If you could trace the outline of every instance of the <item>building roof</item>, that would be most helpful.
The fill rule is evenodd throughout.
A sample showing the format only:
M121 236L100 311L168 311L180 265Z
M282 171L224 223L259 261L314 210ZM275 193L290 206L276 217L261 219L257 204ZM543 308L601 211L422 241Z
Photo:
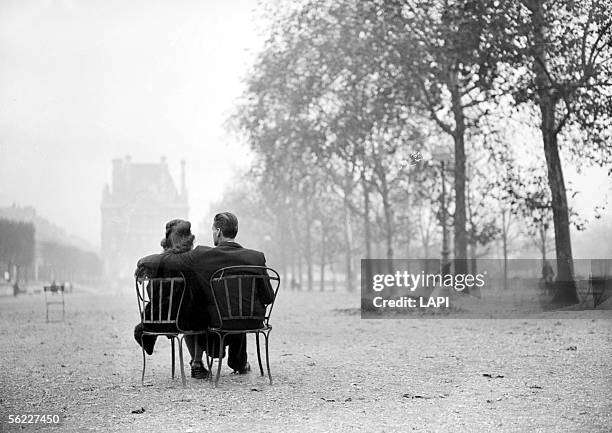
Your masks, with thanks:
M145 201L157 204L164 203L170 205L185 205L187 201L184 185L178 190L171 176L164 158L158 163L132 163L130 158L113 160L112 188L106 188L103 195L102 206L108 205L123 204L136 201L141 202Z

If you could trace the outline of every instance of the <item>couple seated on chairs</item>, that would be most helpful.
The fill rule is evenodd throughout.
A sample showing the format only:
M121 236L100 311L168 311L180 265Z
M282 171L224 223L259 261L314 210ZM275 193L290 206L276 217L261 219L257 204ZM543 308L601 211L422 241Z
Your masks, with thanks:
M151 255L138 260L136 275L152 277L170 277L182 273L187 284L179 317L178 328L182 330L203 331L208 326L219 326L220 320L216 305L211 292L210 280L214 273L220 269L232 266L266 266L265 258L262 252L244 248L234 240L238 230L238 221L235 215L229 212L222 212L214 217L212 232L214 247L200 246L193 248L194 237L191 233L191 223L183 220L172 220L166 224L166 235L161 244L164 250L161 254ZM205 333L185 336L185 341L191 356L191 377L198 379L207 378L210 373L204 366L202 359L205 347L210 357L223 357L224 347L220 350L218 341L212 337L207 343ZM241 375L250 372L250 365L247 360L246 334L230 334L225 337L223 346L228 345L228 366ZM275 294L268 280L261 279L256 291L255 316L265 316L266 305L273 301ZM142 335L143 329L140 323L134 331L135 338L148 354L152 353L156 336ZM262 327L262 322L256 323L243 323L244 328L253 328Z

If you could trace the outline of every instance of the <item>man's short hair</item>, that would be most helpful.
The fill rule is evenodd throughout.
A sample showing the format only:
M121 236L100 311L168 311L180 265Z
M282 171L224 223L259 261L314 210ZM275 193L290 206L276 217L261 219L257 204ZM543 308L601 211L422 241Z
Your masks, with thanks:
M223 212L215 215L213 225L220 230L224 237L232 239L236 237L238 230L238 222L237 218L233 213L229 212Z

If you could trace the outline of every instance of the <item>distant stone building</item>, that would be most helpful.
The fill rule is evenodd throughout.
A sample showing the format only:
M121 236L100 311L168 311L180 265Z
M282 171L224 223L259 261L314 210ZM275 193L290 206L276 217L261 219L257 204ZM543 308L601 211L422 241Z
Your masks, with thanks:
M187 219L189 210L187 193L185 185L185 162L181 160L181 188L178 190L170 174L165 158L162 156L160 163L133 163L129 156L124 159L113 159L112 185L104 185L101 208L102 219L101 240L101 252L105 274L110 277L127 278L132 277L138 258L161 251L160 242L164 234L165 222L177 218Z

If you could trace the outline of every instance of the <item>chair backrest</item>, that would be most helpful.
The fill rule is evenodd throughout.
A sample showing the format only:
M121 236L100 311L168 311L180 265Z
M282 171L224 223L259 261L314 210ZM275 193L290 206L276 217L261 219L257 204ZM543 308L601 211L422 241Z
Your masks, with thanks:
M55 304L59 303L64 304L64 285L60 285L52 284L52 285L43 287L45 299L46 304ZM58 297L55 295L61 295Z
M44 286L44 292L59 293L63 293L65 289L64 285L59 285L53 284L49 286Z
M176 324L183 299L186 286L184 276L182 275L175 277L154 278L146 276L136 276L136 287L139 310L142 324Z
M210 288L220 321L220 328L227 327L230 322L239 323L236 321L260 321L267 327L280 284L280 276L274 269L262 266L245 266L226 267L218 270L210 278ZM273 293L271 302L264 304L262 297L262 292Z

